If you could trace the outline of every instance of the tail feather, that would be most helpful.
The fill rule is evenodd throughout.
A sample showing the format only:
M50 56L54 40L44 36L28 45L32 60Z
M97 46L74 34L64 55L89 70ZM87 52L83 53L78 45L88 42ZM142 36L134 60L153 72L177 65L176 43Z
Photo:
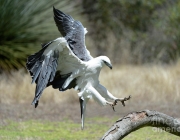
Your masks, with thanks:
M81 98L81 97L79 98L81 113L81 127L82 131L84 128L85 114L86 109L86 105L89 99L88 98L84 99Z

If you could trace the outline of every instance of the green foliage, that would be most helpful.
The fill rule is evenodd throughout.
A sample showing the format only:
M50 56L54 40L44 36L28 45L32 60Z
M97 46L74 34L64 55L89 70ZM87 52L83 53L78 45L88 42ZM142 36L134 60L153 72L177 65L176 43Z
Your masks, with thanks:
M104 34L109 29L113 31L114 34L119 36L115 36L118 38L121 36L122 32L121 33L122 28L129 28L135 31L147 31L151 21L155 18L154 15L155 10L165 2L165 0L156 0L152 1L138 0L119 0L115 1L107 0L98 0L97 2L89 0L84 0L83 2L84 12L88 14L89 18L89 19L95 26L93 26L94 30L98 31L95 33Z
M84 11L88 16L89 20L93 25L92 31L92 35L95 41L97 48L98 55L103 54L107 52L112 52L107 56L110 56L113 61L119 63L122 59L129 63L140 63L159 62L163 62L168 63L175 59L176 60L180 53L179 44L180 35L179 14L180 12L179 1L173 0L174 1L164 0L150 0L152 1L144 0L118 0L114 1L108 0L100 0L94 1L88 0L84 0L83 3ZM123 58L124 55L127 58Z
M5 70L18 69L25 66L27 56L35 52L41 48L40 43L45 43L59 36L59 33L53 20L53 15L52 6L54 5L59 9L71 15L76 19L80 20L84 25L86 18L77 18L77 15L81 16L80 11L84 13L89 21L87 26L89 26L88 31L88 38L92 39L92 43L93 51L96 47L95 55L108 55L114 62L119 63L121 62L126 63L138 63L161 62L169 63L178 59L180 54L180 10L180 2L176 0L171 1L167 0L104 0L82 0L83 11L80 7L80 3L76 4L69 0L54 0L50 1L46 0L42 1L30 0L32 1L20 0L1 0L0 3L0 49L0 71ZM88 49L92 47L87 43Z
M179 58L180 54L180 1L178 1L171 7L169 7L169 11L168 15L170 15L165 19L166 23L164 28L163 29L164 33L168 36L168 40L169 40L168 44L167 44L169 48L169 52L171 56L171 58L175 59L176 61Z
M121 0L121 5L119 8L119 18L123 23L126 27L130 28L135 31L139 31L144 32L148 30L148 27L152 25L152 20L157 17L154 16L154 11L155 11L157 7L161 6L165 0L156 0L152 1L138 0L129 1L125 0Z
M48 140L72 140L70 139L77 140L85 140L100 139L109 128L111 126L110 122L114 123L116 119L101 117L102 118L94 118L88 119L86 120L85 129L81 131L80 124L81 123L76 123L68 120L64 120L63 122L49 122L30 120L32 121L19 122L7 121L5 125L1 125L0 128L0 139L3 140L14 140L25 139ZM128 140L128 139L135 140L154 139L158 140L171 139L178 139L178 137L161 130L162 129L158 129L150 127L146 127L136 131L130 134L126 137L123 139Z
M30 1L24 0L1 0L0 3L0 20L1 18L0 27L0 71L5 70L16 69L20 68L25 65L26 60L27 56L37 51L40 47L40 43L46 41L52 40L54 37L59 35L55 24L53 20L53 11L52 9L53 5L64 10L65 4L67 9L71 12L74 10L70 10L73 6L69 0L55 0L49 1L45 0L41 1L31 0Z
M2 126L0 126L0 139L4 140L9 139L7 140L26 139L36 139L55 140L59 140L63 139L72 140L78 140L85 139L90 140L95 139L99 139L110 126L103 124L107 123L108 119L106 118L94 118L92 119L87 119L86 121L86 125L84 130L81 130L81 123L76 123L69 120L65 120L62 122L53 122L45 121L47 122L38 121L32 120L34 121L19 122L19 123L11 121L7 122L8 125Z

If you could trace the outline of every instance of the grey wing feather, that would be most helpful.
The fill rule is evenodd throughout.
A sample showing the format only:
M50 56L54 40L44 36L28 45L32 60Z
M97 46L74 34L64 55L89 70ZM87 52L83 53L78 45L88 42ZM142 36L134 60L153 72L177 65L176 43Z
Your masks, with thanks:
M58 28L58 29L63 36L65 36L69 33L70 33L72 29L71 29L73 25L74 21L74 19L70 16L65 14L59 10L58 10L53 7L54 17L55 22Z
M72 17L66 14L61 11L54 8L54 19L60 33L64 36L68 43L71 49L76 56L80 59L84 61L88 61L93 58L92 57L89 53L90 52L86 49L85 42L85 34L83 25L79 21L75 21Z
M38 104L38 101L41 95L43 90L47 87L48 83L53 81L56 72L59 54L59 51L55 50L50 56L47 56L43 55L44 50L49 46L47 45L37 53L33 55L29 56L26 64L27 68L29 71L32 77L32 83L35 82L36 82L36 88L35 95L34 99L32 103L33 104L34 104L36 108Z
M29 71L32 78L32 83L36 82L37 80L37 78L41 69L41 65L44 59L44 56L42 56L43 53L48 46L47 44L46 46L45 46L38 52L28 57L26 65L27 70Z
M57 60L59 56L59 51L55 50L53 55L52 55L49 57L45 57L45 60L43 62L42 68L40 73L38 79L36 87L35 96L33 102L31 103L36 105L34 106L37 107L38 101L41 95L43 90L47 87L48 83L53 81L56 71L57 65Z
M67 78L72 74L71 72L63 74L62 75L60 70L57 70L59 60L59 50L53 48L54 45L50 43L52 43L57 44L53 41L50 42L42 45L42 49L38 52L33 55L29 56L27 60L26 66L32 77L32 83L36 82L36 88L35 95L34 99L32 103L36 107L37 107L39 99L44 89L49 86L52 85L53 88L59 88L60 91L64 91L68 89L74 88L76 85L76 79L75 79L64 89L63 90L63 85ZM49 51L47 54L47 50L49 50ZM62 64L61 64L59 65L64 65ZM52 46L52 50L51 48Z

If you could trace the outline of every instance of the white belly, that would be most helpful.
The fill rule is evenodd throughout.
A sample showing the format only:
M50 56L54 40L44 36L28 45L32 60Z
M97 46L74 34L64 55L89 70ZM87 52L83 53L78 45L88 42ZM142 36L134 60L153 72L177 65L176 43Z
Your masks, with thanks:
M76 82L78 86L78 90L79 88L81 92L83 90L90 86L96 87L99 83L99 78L100 70L102 69L98 68L95 68L97 69L86 69L86 72L82 75L78 77Z

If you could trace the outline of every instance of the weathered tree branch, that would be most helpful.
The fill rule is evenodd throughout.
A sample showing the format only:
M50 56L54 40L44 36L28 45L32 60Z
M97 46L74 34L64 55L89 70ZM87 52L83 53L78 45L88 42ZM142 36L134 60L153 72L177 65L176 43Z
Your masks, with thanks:
M166 131L175 135L180 136L180 120L167 115L156 111L144 110L146 111L135 112L131 113L126 116L122 118L117 120L113 126L106 132L102 138L102 140L118 140L123 138L132 132L143 127L148 126L157 127L162 129Z

